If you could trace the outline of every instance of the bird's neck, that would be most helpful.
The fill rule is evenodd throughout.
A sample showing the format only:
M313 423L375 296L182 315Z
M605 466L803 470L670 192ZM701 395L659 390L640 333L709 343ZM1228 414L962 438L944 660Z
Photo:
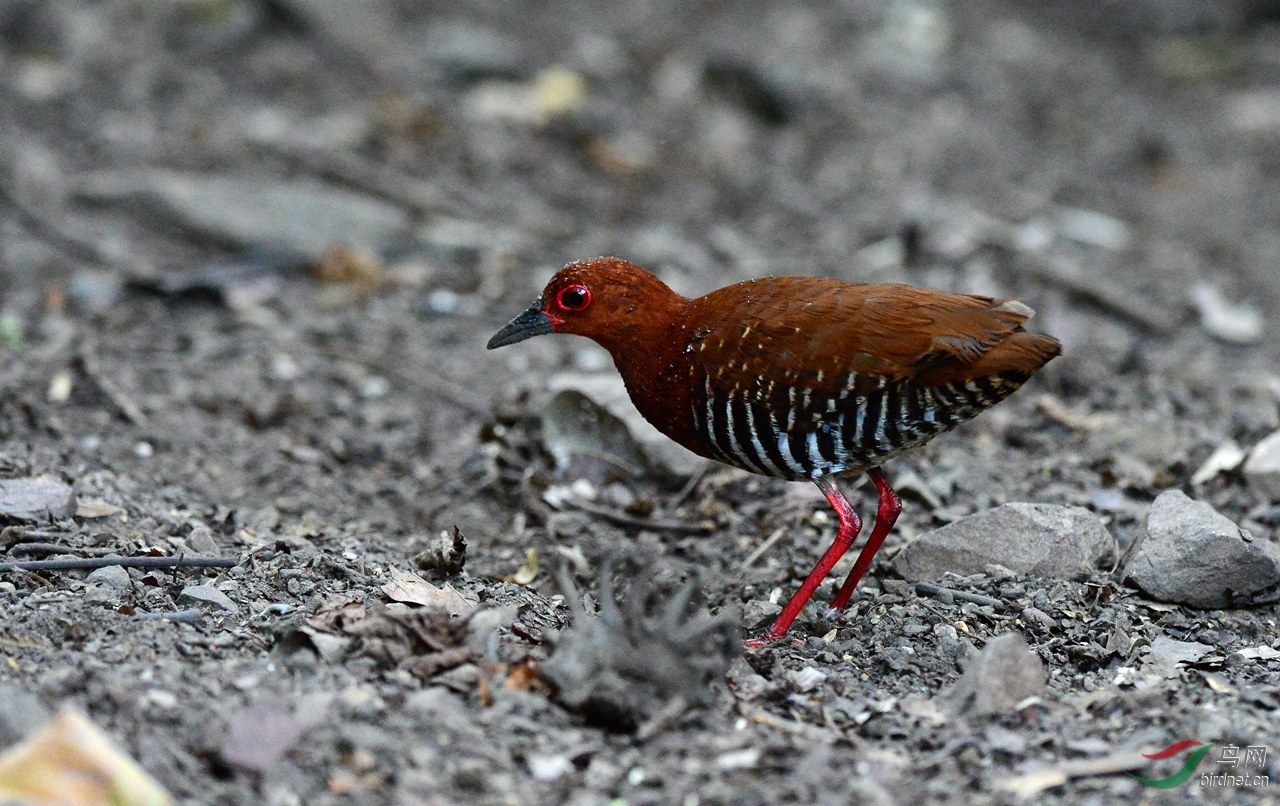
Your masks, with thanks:
M688 301L681 296L676 304L662 316L656 315L643 326L630 333L621 332L604 344L612 356L633 403L641 414L661 432L684 445L690 408L689 367L683 353L690 339L685 324L688 313Z

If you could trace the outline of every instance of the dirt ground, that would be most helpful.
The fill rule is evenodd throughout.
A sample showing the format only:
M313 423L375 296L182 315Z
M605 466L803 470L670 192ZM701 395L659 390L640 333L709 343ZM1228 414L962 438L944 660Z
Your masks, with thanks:
M1249 449L1280 423L1280 12L1272 2L1083 3L947 2L538 4L210 0L0 3L0 379L0 478L51 476L73 486L75 512L0 532L0 561L145 554L233 557L234 569L0 572L0 744L16 742L42 714L76 704L183 804L603 804L1280 802L1280 786L1147 788L1122 773L1168 776L1179 763L1124 764L1182 739L1271 748L1261 773L1280 780L1280 665L1275 606L1207 612L1149 600L1106 567L1080 582L988 571L941 582L979 600L920 595L890 564L906 542L956 518L1011 500L1081 505L1102 515L1122 551L1141 533L1150 501L1170 487L1210 503L1261 540L1276 539L1280 512L1231 469L1193 485L1192 474L1227 441ZM722 469L554 457L576 438L548 426L551 391L614 376L606 354L583 340L554 336L487 353L483 345L565 261L608 253L633 259L689 295L762 274L812 274L1022 298L1038 311L1035 326L1062 339L1066 353L1005 404L887 467L904 488L904 515L842 622L806 610L791 641L745 651L740 637L767 620L825 549L835 527L817 490ZM947 708L949 690L992 637L1021 634L1048 672L1044 693L989 716ZM1151 648L1161 638L1207 645L1200 657L1165 662ZM869 484L849 494L867 517L876 506Z

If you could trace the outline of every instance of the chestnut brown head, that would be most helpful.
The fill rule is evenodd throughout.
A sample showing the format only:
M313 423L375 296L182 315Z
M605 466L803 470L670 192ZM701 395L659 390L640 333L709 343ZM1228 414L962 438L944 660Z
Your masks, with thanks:
M612 352L659 336L688 305L688 300L674 292L651 273L618 258L599 258L571 263L556 273L546 285L536 304L516 317L489 340L486 348L493 349L547 333L565 333L587 336Z

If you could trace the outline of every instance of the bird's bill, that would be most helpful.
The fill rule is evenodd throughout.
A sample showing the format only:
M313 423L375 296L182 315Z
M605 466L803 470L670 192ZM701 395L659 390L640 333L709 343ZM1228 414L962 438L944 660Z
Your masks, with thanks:
M520 342L538 335L553 333L553 323L550 317L536 307L532 307L517 316L491 337L487 344L487 349L492 349Z

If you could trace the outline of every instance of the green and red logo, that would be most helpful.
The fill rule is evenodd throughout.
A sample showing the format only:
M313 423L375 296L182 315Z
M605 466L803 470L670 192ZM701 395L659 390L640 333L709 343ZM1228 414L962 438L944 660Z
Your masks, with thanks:
M1193 740L1184 740L1172 744L1160 752L1149 754L1143 754L1145 758L1153 760L1160 760L1172 757L1192 747L1199 747L1187 759L1180 769L1172 775L1159 779L1150 779L1141 777L1132 773L1126 774L1143 784L1156 788L1170 788L1178 786L1186 782L1192 775L1202 759L1213 746L1213 744L1206 744Z

